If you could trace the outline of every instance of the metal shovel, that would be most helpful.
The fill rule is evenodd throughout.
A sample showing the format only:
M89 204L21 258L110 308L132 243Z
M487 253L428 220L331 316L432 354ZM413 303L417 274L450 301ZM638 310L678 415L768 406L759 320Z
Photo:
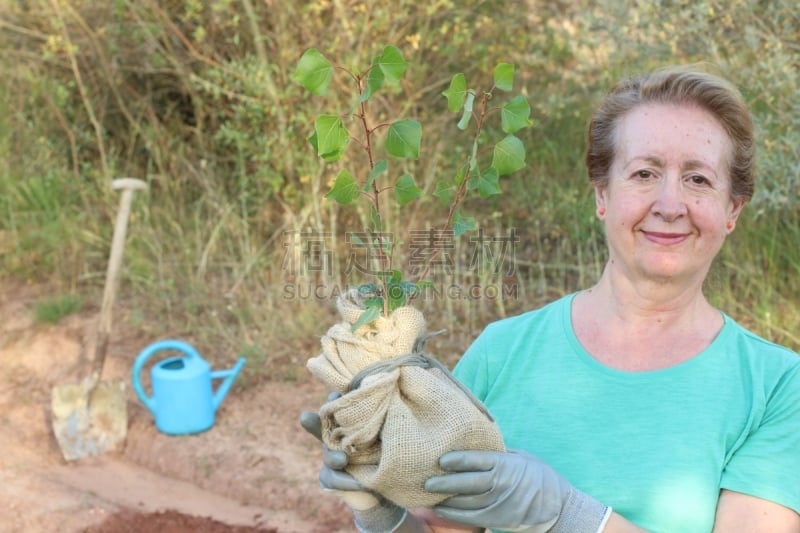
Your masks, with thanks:
M117 448L125 440L128 422L125 383L122 379L105 381L100 380L105 362L112 324L112 310L116 294L133 194L137 190L147 189L146 182L134 178L123 178L112 181L112 190L121 190L120 203L115 223L95 343L95 348L90 375L86 377L78 384L67 384L54 387L51 394L52 428L64 457L67 461L98 455Z

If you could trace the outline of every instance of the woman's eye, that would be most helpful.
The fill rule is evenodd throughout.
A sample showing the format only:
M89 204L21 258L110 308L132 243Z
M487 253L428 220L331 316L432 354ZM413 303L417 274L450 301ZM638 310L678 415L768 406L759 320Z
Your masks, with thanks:
M692 175L688 177L692 184L699 185L705 185L710 184L709 180L704 176L700 175Z
M653 173L651 171L647 170L639 170L635 172L635 177L641 179L648 179L653 177Z

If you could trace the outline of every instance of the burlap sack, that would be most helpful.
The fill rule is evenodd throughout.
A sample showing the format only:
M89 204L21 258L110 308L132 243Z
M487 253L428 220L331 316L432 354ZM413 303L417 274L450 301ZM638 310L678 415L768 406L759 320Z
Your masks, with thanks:
M425 321L420 311L410 306L398 308L390 317L384 317L353 332L352 327L364 309L358 290L352 290L338 298L337 307L344 320L332 327L322 339L322 354L308 360L307 367L312 374L344 395L323 405L320 411L323 442L332 449L346 451L350 460L347 471L363 485L405 508L432 507L448 496L424 491L424 481L432 476L443 473L438 464L439 457L446 452L456 450L504 450L504 444L499 430L483 406L434 359L422 353L427 335Z

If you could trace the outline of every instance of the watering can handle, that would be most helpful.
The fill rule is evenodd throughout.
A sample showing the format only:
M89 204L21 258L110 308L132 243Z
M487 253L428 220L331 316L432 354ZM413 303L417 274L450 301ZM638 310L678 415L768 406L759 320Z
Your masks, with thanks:
M168 339L155 342L145 348L136 358L132 371L132 382L134 390L136 394L142 402L151 412L155 410L155 401L153 397L147 395L142 386L140 380L140 375L142 370L149 359L158 352L166 350L173 350L178 351L191 358L200 356L194 347L187 342L175 339Z

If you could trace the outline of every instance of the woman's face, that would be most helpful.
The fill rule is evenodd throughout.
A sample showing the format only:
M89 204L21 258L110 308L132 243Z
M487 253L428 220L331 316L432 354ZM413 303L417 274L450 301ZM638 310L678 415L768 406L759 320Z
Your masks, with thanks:
M694 105L646 104L637 107L622 118L617 128L616 150L607 185L595 189L598 214L605 224L612 266L633 281L646 280L659 282L684 280L702 282L727 235L733 228L744 202L732 202L728 160L732 152L731 142L722 127L712 115Z

